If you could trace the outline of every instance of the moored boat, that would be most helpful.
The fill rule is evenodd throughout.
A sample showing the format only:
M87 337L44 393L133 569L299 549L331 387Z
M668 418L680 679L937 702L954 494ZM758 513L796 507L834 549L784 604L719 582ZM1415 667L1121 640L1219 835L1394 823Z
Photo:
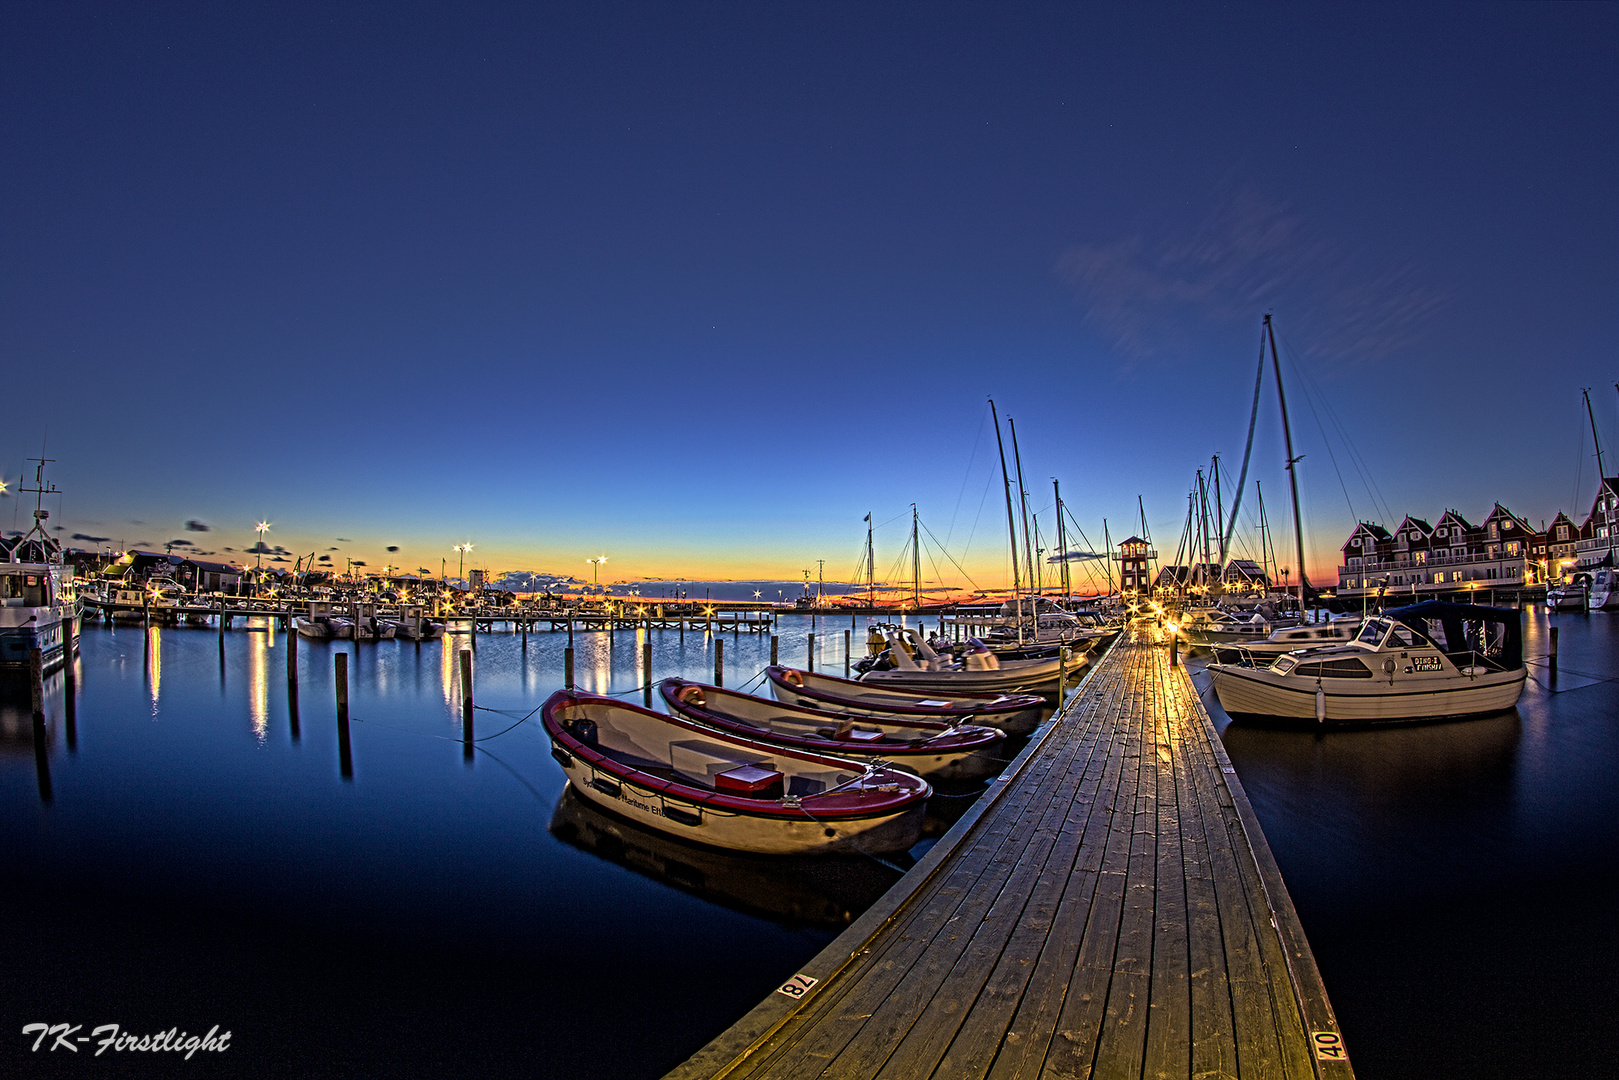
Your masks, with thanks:
M0 672L28 673L36 650L39 654L42 673L49 673L72 661L68 643L78 641L74 631L81 616L72 567L64 564L61 544L45 530L50 511L43 508L43 495L58 489L43 482L44 459L30 459L38 462L34 489L21 489L39 495L32 528L21 536L0 539Z
M997 774L1005 763L1000 750L1006 735L996 728L911 719L886 718L820 711L676 678L662 680L659 690L669 709L697 722L742 737L774 743L813 753L828 753L858 761L880 760L933 781L974 781Z
M906 850L919 840L929 783L912 774L736 737L676 716L668 716L609 698L560 690L541 707L542 723L552 743L552 753L576 791L586 799L640 823L683 838L728 849L771 854L806 854L845 851L888 852Z
M1387 723L1490 713L1512 708L1521 694L1526 677L1519 611L1433 601L1391 610L1366 622L1355 641L1282 655L1267 666L1216 663L1208 666L1221 705L1232 717L1248 716L1350 723Z
M1328 622L1286 627L1276 630L1268 637L1258 641L1239 644L1223 644L1211 646L1211 651L1218 663L1234 663L1246 659L1256 661L1262 658L1268 662L1283 654L1304 649L1349 642L1357 637L1363 622L1361 616L1344 616Z
M858 676L861 683L925 691L977 693L1000 691L1057 691L1056 685L1065 667L1070 671L1077 670L1082 660L1069 661L1065 649L1050 657L999 661L992 667L958 666L933 652L923 640L915 643L924 666L905 649L898 635L891 630L888 635L889 647L880 659L886 658L887 668L875 666Z
M1013 735L1028 734L1038 725L1047 702L1040 695L1027 693L953 693L942 695L877 685L789 667L769 666L765 672L774 694L779 701L835 712L974 723L994 727Z

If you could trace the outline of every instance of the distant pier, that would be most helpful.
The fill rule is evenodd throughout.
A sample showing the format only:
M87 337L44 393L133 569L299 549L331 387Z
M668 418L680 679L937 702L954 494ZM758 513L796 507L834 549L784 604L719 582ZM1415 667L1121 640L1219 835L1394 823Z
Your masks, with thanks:
M1205 1077L1347 1078L1353 1075L1330 1003L1280 873L1217 734L1184 669L1174 666L1155 626L1134 623L1060 713L1044 727L988 794L885 896L766 1000L670 1074L669 1080L811 1077Z

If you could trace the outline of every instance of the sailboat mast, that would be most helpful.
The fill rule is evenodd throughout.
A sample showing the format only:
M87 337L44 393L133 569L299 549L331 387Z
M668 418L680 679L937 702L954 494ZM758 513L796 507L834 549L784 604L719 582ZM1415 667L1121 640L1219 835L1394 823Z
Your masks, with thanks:
M1208 584L1207 577L1211 557L1210 540L1208 529L1208 511L1207 488L1202 470L1198 469L1197 476L1198 492L1199 526L1201 541L1204 583L1206 588Z
M1023 530L1028 583L1031 590L1031 611L1033 608L1033 591L1035 587L1034 563L1027 505L1027 494L1024 484L1015 426L1015 421L1009 416L1009 428L1014 446L1014 460L1018 482L1023 523Z
M1103 518L1104 530L1104 551L1106 554L1107 563L1108 595L1111 596L1113 592L1113 581L1111 573L1111 564L1113 560L1111 549L1111 544L1107 519Z
M1057 512L1058 548L1061 554L1061 579L1065 605L1071 603L1071 582L1064 519L1064 510L1060 494L1060 483L1054 477L1053 482Z
M1293 513L1295 525L1296 553L1298 562L1299 602L1300 611L1304 611L1307 582L1305 567L1304 546L1295 467L1300 458L1294 456L1291 438L1291 434L1271 316L1268 312L1264 317L1265 330L1268 338L1282 417Z
M995 426L1005 493L1010 542L1010 548L1013 579L1013 591L1014 599L1020 597L1020 588L1015 518L1013 513L1010 489L1010 484L998 420L992 397L989 401ZM1021 620L1019 617L1019 643L1022 644L1022 633ZM1021 614L1020 600L1016 611Z
M918 536L918 515L916 506L913 502L913 522L912 539L913 561L913 599L918 615L919 623L921 610L920 595L920 556Z
M1272 548L1272 558L1267 562L1267 547L1269 543L1269 531L1268 520L1263 500L1261 483L1256 480L1256 494L1259 506L1261 568L1266 578L1267 582L1274 583L1274 577L1272 567L1274 560L1274 553Z
M1149 555L1146 561L1149 576L1149 580L1156 580L1155 571L1151 568L1155 558L1155 554L1152 544L1151 536L1145 516L1143 497L1138 494L1138 511L1140 522L1140 537L1146 542Z
M1607 474L1603 462L1603 456L1589 396L1589 388L1584 388L1582 392L1587 410L1591 428L1599 466L1599 488L1601 480L1606 479ZM1619 389L1619 384L1616 384L1616 389Z
M866 549L866 564L868 583L868 609L874 609L874 564L873 525L871 519L871 513L867 514L866 519L868 526L868 533Z
M1225 518L1223 507L1223 499L1219 469L1220 458L1217 454L1213 456L1213 481L1215 496L1215 514L1214 523L1215 527L1219 527ZM1219 564L1222 569L1222 574L1227 561L1228 550L1226 538L1223 531L1218 543L1219 559Z

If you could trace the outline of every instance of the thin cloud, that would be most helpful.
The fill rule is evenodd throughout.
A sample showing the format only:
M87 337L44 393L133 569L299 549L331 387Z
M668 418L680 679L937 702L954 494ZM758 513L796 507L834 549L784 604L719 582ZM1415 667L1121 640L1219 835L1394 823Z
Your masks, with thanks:
M188 520L185 524L185 530L195 532L210 532L212 527L198 520Z
M1106 242L1077 245L1063 252L1056 270L1073 285L1088 318L1133 363L1185 358L1201 354L1206 324L1257 324L1259 315L1273 307L1287 311L1289 325L1311 329L1296 336L1302 352L1332 359L1373 359L1410 345L1445 299L1412 262L1388 262L1361 245L1330 238L1290 206L1244 190L1217 207L1189 230L1138 231Z

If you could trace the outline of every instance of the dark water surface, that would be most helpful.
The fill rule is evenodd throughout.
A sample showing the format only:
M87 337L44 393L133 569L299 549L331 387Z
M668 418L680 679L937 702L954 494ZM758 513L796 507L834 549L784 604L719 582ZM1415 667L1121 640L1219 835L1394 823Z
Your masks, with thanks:
M1220 711L1206 674L1194 674L1271 846L1316 955L1359 1077L1590 1077L1619 1075L1613 1044L1619 1004L1619 905L1619 682L1619 633L1613 613L1548 615L1538 606L1527 613L1524 641L1532 677L1516 710L1481 719L1322 734L1234 724ZM1560 628L1559 672L1554 681L1544 661L1552 624Z
M116 628L86 632L70 747L60 676L53 680L45 774L30 741L26 696L0 699L0 911L7 936L0 972L0 1075L208 1075L658 1077L770 993L899 876L871 859L777 861L712 853L636 830L563 796L563 778L536 723L523 723L463 760L456 653L466 642L299 643L298 729L288 705L284 636L233 629L221 650L214 630ZM1619 638L1610 615L1561 616L1561 671L1553 694L1543 666L1516 711L1484 720L1325 734L1229 725L1206 693L1295 900L1362 1077L1613 1075L1616 819L1619 808L1619 684ZM480 737L499 733L561 684L563 634L480 636L475 678ZM134 1032L232 1030L230 1050L213 1055L29 1052L24 1023L119 1024ZM627 692L639 684L639 636L577 634L577 679L584 689ZM713 676L713 638L654 632L654 675ZM351 654L353 779L340 777L332 687L333 654ZM743 684L767 661L767 637L725 636L726 684ZM818 626L819 666L841 673L844 620ZM782 660L802 662L808 618L782 619ZM1547 616L1529 616L1527 652L1545 653Z
M87 628L79 667L73 745L69 746L60 675L50 680L48 778L35 761L26 695L12 688L0 708L0 899L7 938L0 967L0 1077L56 1070L88 1075L187 1069L234 1075L428 1075L654 1077L678 1063L779 985L900 876L872 859L772 860L712 853L638 832L569 799L538 722L523 723L463 760L457 652L468 642L297 643L300 690L296 732L288 704L285 637L263 626L226 633L223 650L213 629ZM499 733L561 685L565 634L531 634L527 646L508 633L479 636L474 685L480 736ZM112 1022L135 1032L232 1030L230 1049L215 1055L45 1052L19 1033L31 1022L84 1024L75 1037ZM578 633L576 679L583 689L616 692L639 685L640 636ZM713 677L714 640L699 633L654 632L654 676ZM350 653L353 778L340 777L333 686L334 653ZM768 636L725 636L726 684L741 684L768 661ZM846 620L819 627L820 665L841 673ZM780 628L783 661L803 662L810 619L787 617Z

